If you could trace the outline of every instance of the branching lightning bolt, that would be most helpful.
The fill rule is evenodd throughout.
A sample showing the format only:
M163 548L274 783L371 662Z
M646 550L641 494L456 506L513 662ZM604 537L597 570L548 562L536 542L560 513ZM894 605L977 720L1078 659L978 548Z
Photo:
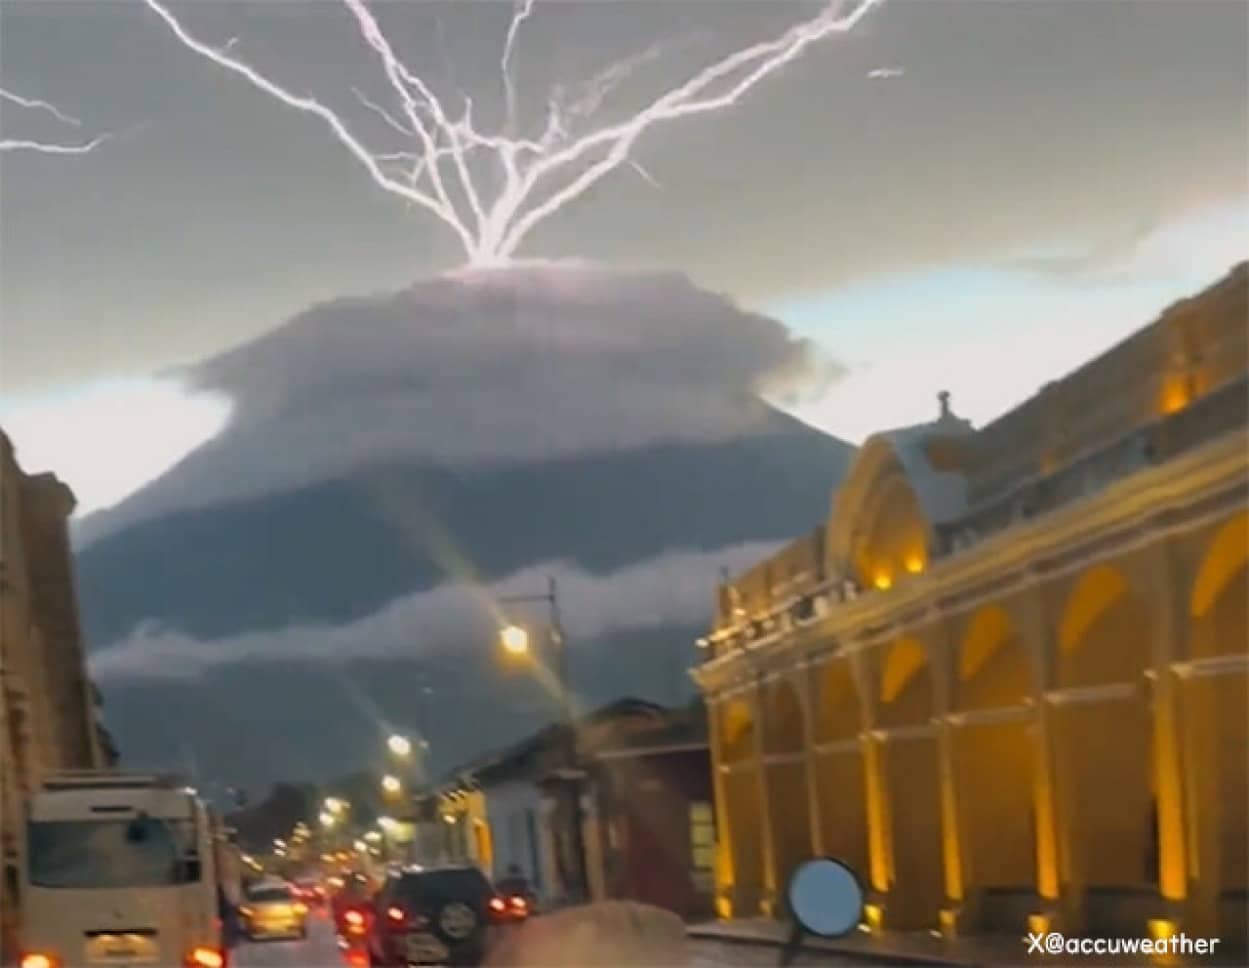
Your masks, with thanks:
M739 50L706 67L622 121L574 134L609 94L642 63L658 55L657 46L598 74L577 99L567 104L558 90L549 97L545 126L537 137L517 137L516 92L512 69L521 26L535 14L536 0L515 0L500 60L506 116L501 130L489 135L474 127L472 99L464 96L462 111L453 116L430 86L401 60L364 0L342 0L383 71L394 105L385 107L354 91L361 104L381 120L388 133L405 139L402 148L373 149L350 127L342 115L313 96L296 93L244 61L235 52L234 40L218 48L194 36L161 0L143 0L183 45L251 83L289 108L317 117L364 168L378 187L434 215L456 235L471 265L497 265L511 260L529 233L623 165L654 181L630 155L642 134L659 123L726 109L817 42L852 30L881 0L829 0L816 15L793 26L778 37ZM481 159L490 163L490 177L481 178Z
M0 152L23 150L47 154L83 154L92 150L107 138L105 134L88 141L76 143L47 142L30 139L16 139L0 137ZM74 127L81 127L81 121L64 113L48 102L24 97L4 88L0 88L0 101L6 101L28 110L46 112L63 124Z

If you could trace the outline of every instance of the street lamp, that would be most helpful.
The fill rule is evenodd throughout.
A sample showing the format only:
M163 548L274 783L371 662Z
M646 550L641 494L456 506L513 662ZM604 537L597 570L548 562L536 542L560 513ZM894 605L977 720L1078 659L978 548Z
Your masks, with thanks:
M329 812L322 812L319 818L321 825L327 829L333 828L335 822L335 818L333 814Z
M501 643L506 651L515 655L522 655L527 653L529 648L529 634L523 627L513 624L509 624L501 629L499 633Z
M548 629L549 643L555 653L563 720L571 732L572 720L568 685L565 638L560 617L556 579L552 575L548 580L548 591L544 594L502 596L498 600L501 604L546 603L548 610ZM504 650L514 655L523 655L529 652L529 632L523 627L514 623L508 623L499 629L499 640Z
M391 795L398 794L402 787L400 779L393 775L388 774L383 777L381 782L384 792Z
M546 603L548 611L548 630L549 645L554 653L565 738L564 757L571 780L576 781L576 735L570 700L567 663L567 645L560 617L557 585L554 576L549 576L546 594L504 596L498 599L500 603ZM571 788L571 809L572 845L575 883L574 890L583 895L586 886L585 853L582 835L581 796L579 787ZM499 629L499 640L504 650L513 655L523 655L529 653L529 633L520 625L509 623Z
M389 736L387 741L387 745L390 752L395 756L401 758L405 758L410 755L411 749L411 743L406 737L396 734Z

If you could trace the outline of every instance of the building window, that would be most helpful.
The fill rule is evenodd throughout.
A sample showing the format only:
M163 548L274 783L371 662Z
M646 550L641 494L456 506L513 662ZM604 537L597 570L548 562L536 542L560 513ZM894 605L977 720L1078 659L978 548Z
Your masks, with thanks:
M709 802L693 802L689 808L692 879L695 887L701 890L711 890L714 886L715 848L715 829L713 808Z

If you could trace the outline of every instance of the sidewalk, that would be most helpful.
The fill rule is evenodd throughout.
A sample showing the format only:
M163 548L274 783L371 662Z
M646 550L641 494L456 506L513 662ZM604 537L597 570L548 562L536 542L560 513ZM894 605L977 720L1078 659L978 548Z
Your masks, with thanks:
M1104 966L1138 964L1164 965L1168 968L1227 966L1243 966L1246 962L1242 953L1227 949L1208 956L1185 956L1139 955L1134 961L1120 957L1086 957L1031 955L1023 938L1016 940L1006 936L988 936L945 939L922 933L885 932L873 934L857 933L835 940L808 936L802 943L802 950L809 953L824 953L867 965L886 964L903 965L957 966L961 968L996 968L1000 966L1018 966L1056 968L1063 966ZM724 942L782 947L789 939L789 927L783 923L761 918L691 924L687 930L688 937Z
M1019 949L1007 944L992 952L983 947L976 951L971 950L969 942L961 941L953 943L933 938L927 935L857 933L836 940L807 936L802 943L803 950L809 952L823 952L872 964L959 966L1001 965L1009 954L1018 955ZM692 938L756 945L782 946L789 940L789 928L781 922L760 918L712 922L690 925L686 933Z

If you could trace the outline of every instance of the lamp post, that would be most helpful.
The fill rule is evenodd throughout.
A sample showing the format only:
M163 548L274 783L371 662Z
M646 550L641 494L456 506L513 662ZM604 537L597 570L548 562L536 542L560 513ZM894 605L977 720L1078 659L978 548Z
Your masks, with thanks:
M548 579L548 591L544 594L516 595L499 597L498 601L503 604L546 603L548 610L548 639L554 653L560 694L561 714L564 725L571 731L573 723L568 685L566 641L560 617L556 579L552 575ZM524 627L516 624L508 624L499 630L500 641L505 651L515 655L526 655L529 651L529 633Z
M558 683L561 718L564 729L563 760L569 774L566 778L571 785L573 868L572 874L574 881L572 891L579 901L585 897L587 883L582 825L581 792L578 780L575 725L572 712L568 679L567 656L567 644L560 616L557 582L554 576L549 576L546 594L502 596L497 600L502 604L546 603L548 611L548 641L554 655ZM525 655L529 653L529 632L522 626L513 623L503 626L499 631L499 641L504 650L513 655Z

